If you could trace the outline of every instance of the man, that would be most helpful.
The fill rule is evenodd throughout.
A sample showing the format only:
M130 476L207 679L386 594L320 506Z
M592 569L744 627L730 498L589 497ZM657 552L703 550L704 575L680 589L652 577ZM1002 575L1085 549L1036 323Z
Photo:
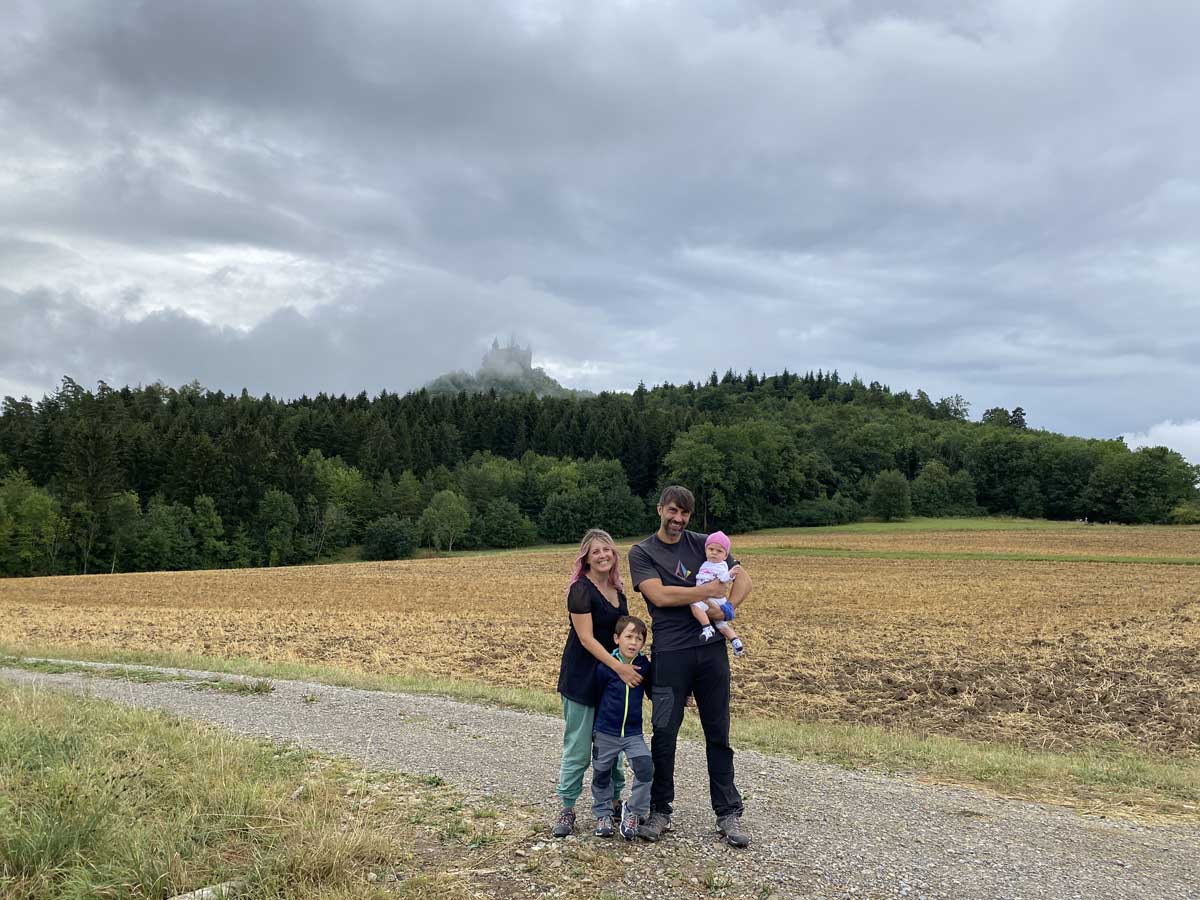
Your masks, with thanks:
M688 695L694 696L705 736L711 804L717 817L717 828L731 846L748 847L751 837L741 827L742 799L734 783L733 751L729 743L730 713L730 669L725 640L719 635L705 637L688 607L693 601L724 597L729 586L717 581L696 587L695 575L705 559L704 535L685 530L694 508L694 497L686 487L670 486L663 491L657 508L661 523L657 532L631 549L629 559L633 586L645 599L653 624L652 656L654 672L651 752L654 766L650 813L638 834L655 841L669 828L674 796L674 768L677 740ZM753 588L750 576L731 558L729 572L735 576L729 599L741 603ZM710 617L714 623L732 616L732 608L726 604L724 613L713 608Z

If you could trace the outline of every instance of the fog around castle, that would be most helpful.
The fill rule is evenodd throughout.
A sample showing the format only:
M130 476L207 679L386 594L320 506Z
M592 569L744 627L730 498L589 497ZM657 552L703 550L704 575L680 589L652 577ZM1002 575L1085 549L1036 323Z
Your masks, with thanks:
M498 339L494 339L490 348L483 356L478 370L473 375L461 370L442 375L425 385L431 394L484 393L494 390L499 395L520 395L532 393L539 397L581 397L592 396L591 392L568 389L547 374L543 368L533 366L533 346L521 346L513 337L502 347Z

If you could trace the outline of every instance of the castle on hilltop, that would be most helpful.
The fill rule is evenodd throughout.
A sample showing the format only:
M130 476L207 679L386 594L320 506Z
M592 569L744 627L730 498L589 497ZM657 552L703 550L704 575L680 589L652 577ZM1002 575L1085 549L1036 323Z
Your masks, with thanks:
M480 373L488 372L501 375L516 376L532 371L532 347L524 348L517 344L514 338L510 338L508 346L501 347L498 339L494 339L491 348L483 357L480 368Z
M449 372L438 377L425 386L432 395L480 394L493 392L501 396L526 396L532 393L538 397L584 397L590 394L565 388L540 368L534 368L532 362L532 347L521 347L514 338L510 338L507 346L501 346L498 339L494 339L490 349L482 358L480 369L474 375L461 371Z

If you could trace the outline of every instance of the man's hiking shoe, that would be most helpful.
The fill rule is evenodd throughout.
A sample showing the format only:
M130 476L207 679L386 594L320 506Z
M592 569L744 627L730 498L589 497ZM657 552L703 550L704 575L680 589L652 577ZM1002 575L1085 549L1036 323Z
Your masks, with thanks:
M574 808L563 808L560 813L552 829L552 836L558 838L564 838L573 833L576 821L576 814Z
M717 829L728 844L733 847L742 848L749 846L752 837L743 829L740 815L732 814L717 819Z
M601 816L597 821L593 834L598 837L612 837L614 834L614 824L613 817L609 816Z
M622 803L620 819L620 833L623 838L627 840L632 840L640 834L640 821L637 814L628 809L628 803Z
M638 835L649 841L658 841L666 831L671 830L671 824L670 815L659 811L652 810L648 817L642 822L638 829Z

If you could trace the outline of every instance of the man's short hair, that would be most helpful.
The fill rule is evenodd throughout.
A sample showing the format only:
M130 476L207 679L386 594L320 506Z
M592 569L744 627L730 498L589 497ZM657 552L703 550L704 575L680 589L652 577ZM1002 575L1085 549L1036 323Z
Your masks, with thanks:
M673 504L683 511L690 513L694 511L695 500L691 491L685 487L678 485L670 485L664 489L660 497L659 506L665 506Z
M641 636L644 641L647 637L647 626L643 620L635 616L626 615L619 618L616 623L614 629L614 634L620 636L628 626L633 625L635 629L635 633Z

